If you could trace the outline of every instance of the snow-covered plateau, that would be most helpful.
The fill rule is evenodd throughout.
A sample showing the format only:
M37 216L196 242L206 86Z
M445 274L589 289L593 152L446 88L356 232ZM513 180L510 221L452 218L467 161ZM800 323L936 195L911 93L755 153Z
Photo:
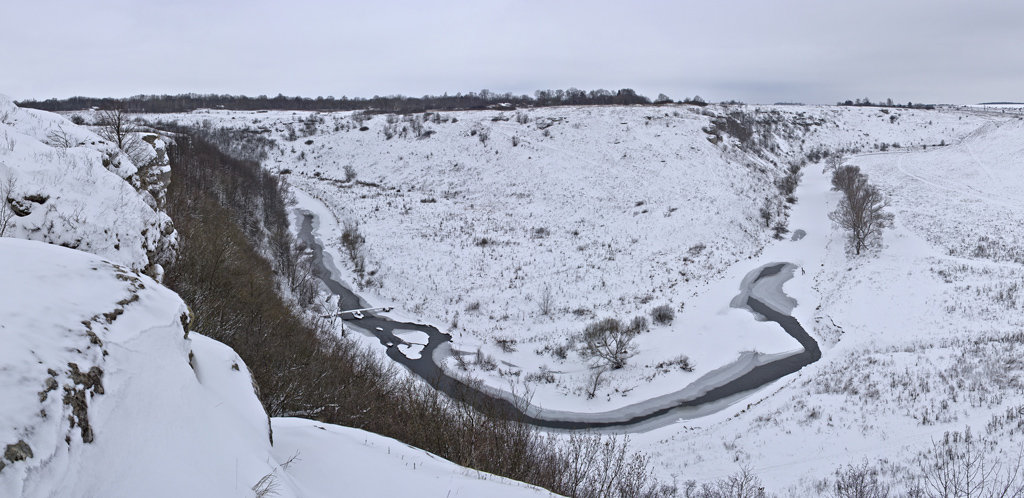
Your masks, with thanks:
M995 452L1012 450L1023 441L1015 431L1024 400L1020 346L1021 307L1024 126L1019 109L941 106L933 111L863 106L708 106L574 107L416 114L200 111L159 118L250 131L276 141L265 165L290 179L299 207L322 218L317 232L338 265L337 276L376 306L394 306L398 319L429 323L451 334L453 355L440 358L450 373L478 379L488 388L527 394L532 405L570 412L597 414L674 392L749 352L789 353L800 346L778 328L730 305L745 275L768 262L789 262L799 267L783 290L797 302L792 313L821 346L822 360L762 388L714 414L633 434L633 442L651 453L660 474L672 481L718 479L747 466L774 491L796 496L821 494L821 481L842 465L883 461L893 476L907 472L915 457L945 432L969 428L1001 442ZM828 170L837 155L859 168L888 195L896 224L884 233L881 245L859 256L848 250L845 233L828 218L841 196L832 190ZM665 304L675 312L674 321L639 334L624 368L611 369L581 354L580 335L589 323L611 316L627 322ZM787 201L777 188L792 164L803 164L799 186ZM384 347L367 333L367 345ZM789 231L774 237L779 222Z

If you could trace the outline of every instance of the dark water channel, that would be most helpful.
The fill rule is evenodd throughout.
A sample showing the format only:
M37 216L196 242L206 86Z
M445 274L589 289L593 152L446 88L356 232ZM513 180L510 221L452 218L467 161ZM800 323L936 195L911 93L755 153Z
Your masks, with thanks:
M364 318L350 323L370 332L385 346L389 357L426 381L433 387L449 396L513 419L544 428L568 430L581 429L596 429L643 430L670 424L681 418L691 418L719 410L749 392L797 371L822 357L818 345L795 318L775 310L752 296L747 296L746 306L766 320L777 323L802 346L803 352L773 359L763 359L749 353L745 363L722 368L707 385L698 390L686 389L604 413L580 413L549 411L511 401L510 395L450 376L435 361L435 354L450 354L437 349L451 341L450 336L429 325L396 321L377 313L367 312ZM368 303L343 284L335 280L324 259L323 247L313 234L315 215L303 211L299 237L312 250L316 274L333 294L340 296L340 309L355 309L369 307ZM400 352L397 346L404 343L395 331L423 331L430 337L418 359L410 359ZM789 265L785 262L760 267L760 273L748 282L750 286L762 279L777 275Z

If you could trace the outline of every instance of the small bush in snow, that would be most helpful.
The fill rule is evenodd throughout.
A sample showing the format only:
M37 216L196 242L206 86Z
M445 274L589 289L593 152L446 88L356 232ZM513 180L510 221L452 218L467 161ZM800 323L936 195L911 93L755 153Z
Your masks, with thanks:
M497 363L493 357L489 356L482 352L482 351L479 347L476 352L476 359L475 364L484 370L490 371L497 369Z
M836 470L835 476L834 496L838 498L887 498L890 494L889 487L879 479L879 471L865 462L857 466L850 465Z
M673 309L669 305L665 304L666 305L659 305L652 309L650 313L652 321L656 324L661 325L670 325L674 319L675 313Z
M555 378L553 373L549 370L547 366L542 365L539 371L535 373L526 374L525 379L526 381L531 382L545 383L550 384L555 382Z
M355 180L357 173L354 168L350 165L345 165L344 169L345 177L345 181L348 182Z
M545 285L539 300L538 304L541 314L545 316L551 315L554 307L554 300L550 286Z
M649 330L649 325L647 319L643 316L636 316L631 320L627 329L630 332L634 334L638 334Z
M516 351L518 342L516 339L510 338L496 338L495 343L501 348L503 352L507 353L511 353Z

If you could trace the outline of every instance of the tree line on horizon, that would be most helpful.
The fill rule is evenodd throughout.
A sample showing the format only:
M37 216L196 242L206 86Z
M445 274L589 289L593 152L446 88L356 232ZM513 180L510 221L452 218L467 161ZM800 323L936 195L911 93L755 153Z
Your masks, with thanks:
M443 110L470 110L494 108L539 107L563 105L618 105L651 104L652 100L629 88L613 91L602 89L586 91L574 88L551 90L536 90L533 96L508 93L496 93L485 89L477 92L411 97L401 95L375 96L370 98L326 97L289 97L282 94L272 97L261 95L254 97L242 95L192 93L173 95L140 95L124 98L101 98L77 96L64 99L31 100L19 101L16 105L54 112L99 109L117 109L131 113L163 113L188 112L200 109L254 110L348 111L358 110L387 113L410 113ZM668 97L660 93L654 104L674 102Z
M873 102L868 98L841 101L836 103L839 106L870 107L883 107L907 109L914 109L931 110L935 109L935 105L909 102L905 104L901 104L894 102L892 98L888 98L885 102Z

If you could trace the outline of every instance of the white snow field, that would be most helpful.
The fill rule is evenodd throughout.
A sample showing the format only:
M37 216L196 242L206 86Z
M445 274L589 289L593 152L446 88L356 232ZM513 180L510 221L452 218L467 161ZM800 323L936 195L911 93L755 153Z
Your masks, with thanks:
M148 164L142 170L112 143L105 141L85 127L75 125L61 115L30 109L17 108L6 96L0 95L0 193L14 201L15 211L12 216L0 210L0 236L37 240L78 249L103 256L132 269L143 270L152 275L160 275L159 262L172 252L177 236L159 201L147 188L154 187L154 192L165 187L169 171L163 141L153 136L145 141Z
M179 120L263 131L281 144L267 165L289 174L300 206L322 217L318 231L346 279L375 305L394 305L396 318L429 322L454 335L453 349L467 352L468 373L494 388L530 392L535 405L581 412L602 412L678 389L746 351L783 352L797 346L782 332L729 305L746 273L768 262L792 262L801 268L782 290L798 302L792 313L820 344L823 359L715 414L633 435L633 442L651 453L659 474L668 480L715 480L748 466L772 491L787 496L820 496L841 464L878 463L888 477L912 473L915 457L945 432L966 428L1002 442L992 453L1012 455L1023 441L1017 428L1024 405L1020 336L1024 253L1020 248L1024 182L1024 125L1017 109L945 108L927 110L794 106L743 107L746 112L775 113L784 121L808 125L774 131L779 148L759 157L740 149L735 138L712 144L705 129L713 119L737 108L711 106L703 110L675 107L529 109L521 123L514 112L483 111L430 114L419 139L409 117L205 111L175 116ZM787 163L820 147L845 151L846 163L858 165L890 198L897 225L885 232L881 246L856 257L846 249L845 235L827 218L837 203L824 162L805 166L787 227L806 231L804 239L774 241L757 214ZM593 365L568 348L563 360L556 350L593 319L612 316L626 320L665 302L677 309L674 323L642 334L626 368L608 373L595 399L583 395ZM340 241L345 224L359 223L363 272L359 273ZM685 354L696 367L692 373L656 365ZM496 361L492 371L475 364L476 351ZM546 287L551 290L551 313L541 309ZM346 180L345 165L357 175Z
M269 420L253 390L249 371L233 349L195 332L185 333L188 310L180 298L148 277L94 255L39 242L0 237L0 270L5 287L0 304L0 450L0 497L95 496L252 496L259 490L273 489L273 496L389 496L417 494L424 496L546 496L543 490L464 468L400 442L358 430L295 419L273 420L273 446Z

